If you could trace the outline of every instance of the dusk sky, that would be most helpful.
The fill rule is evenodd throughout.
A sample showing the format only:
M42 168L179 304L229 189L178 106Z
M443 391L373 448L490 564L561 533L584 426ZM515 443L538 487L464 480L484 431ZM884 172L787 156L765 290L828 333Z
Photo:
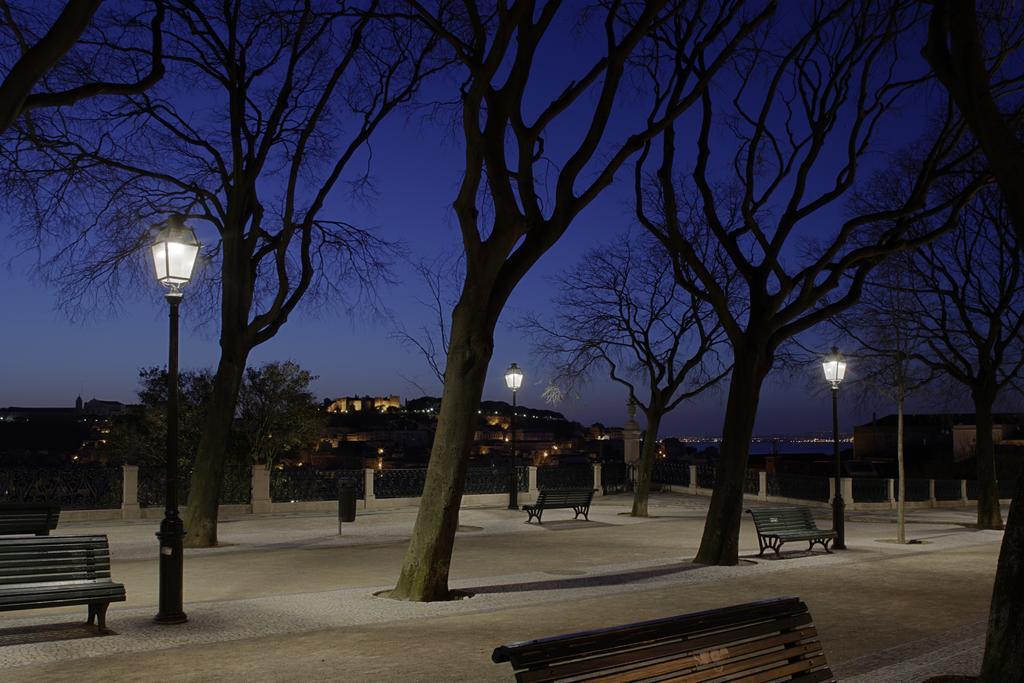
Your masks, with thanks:
M167 348L166 306L156 283L146 290L127 293L120 307L72 321L57 309L58 293L32 274L33 254L15 257L17 240L9 219L4 221L4 267L0 272L0 300L4 322L0 329L0 405L49 406L72 405L76 396L134 402L139 367L165 364ZM371 170L378 195L370 200L354 200L340 184L328 214L374 230L381 238L402 243L412 260L458 254L461 246L451 207L459 179L461 156L458 140L443 123L429 120L421 112L398 113L375 135ZM314 389L319 398L356 394L416 396L422 393L407 380L411 379L438 396L441 390L421 357L394 339L392 322L358 309L352 315L328 303L292 317L275 339L253 350L249 363L292 359L319 376ZM606 243L633 224L629 167L617 179L617 183L584 212L561 241L540 262L515 291L500 321L484 399L510 399L501 376L510 362L517 362L527 373L519 402L540 407L547 374L531 358L529 341L511 325L524 314L548 311L552 276L572 266L589 247ZM819 432L831 429L831 411L819 366L802 373L777 373L769 380L761 400L756 432L766 434ZM571 418L587 423L621 424L625 418L625 392L599 376L580 398L555 407ZM720 435L725 387L701 399L681 405L663 424L663 434ZM395 285L378 288L379 300L412 331L429 320L430 312L415 301L422 285L407 263L395 262ZM182 368L213 367L217 358L217 331L212 323L199 326L186 289L183 311ZM905 139L919 130L921 122L911 113L891 119L886 139ZM843 430L869 417L872 408L843 402ZM571 70L586 44L561 45L560 67ZM823 354L830 344L810 336L805 343L821 345ZM628 113L630 99L624 96L618 105ZM881 403L875 409L881 415L892 411Z

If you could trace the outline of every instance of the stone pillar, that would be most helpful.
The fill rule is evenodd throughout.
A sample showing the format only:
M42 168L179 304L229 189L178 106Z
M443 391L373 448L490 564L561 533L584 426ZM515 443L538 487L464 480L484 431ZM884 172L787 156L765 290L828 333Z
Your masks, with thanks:
M697 488L697 465L689 465L689 470L690 474L689 481L689 492L695 495Z
M595 463L592 465L593 477L593 487L595 490L595 496L603 496L603 488L601 484L601 475L602 467L601 463Z
M852 478L846 477L841 478L842 494L844 502L854 502L852 481Z
M527 494L537 494L537 466L528 466L528 485Z
M759 471L759 484L758 499L763 501L767 500L768 492L767 475L767 471Z
M253 514L264 514L272 511L272 501L270 491L270 483L271 473L266 466L259 463L254 463L251 472L251 510Z
M375 509L375 500L376 500L374 492L375 472L373 469L364 469L364 509Z
M624 453L624 460L627 465L636 466L639 461L641 453L641 432L638 424L635 419L636 406L631 400L627 405L628 414L629 416L623 429Z
M887 496L891 509L896 509L898 505L896 490L896 483L894 479L887 479Z
M138 466L132 465L122 465L122 491L121 514L122 519L137 519L141 517L141 511L138 502Z

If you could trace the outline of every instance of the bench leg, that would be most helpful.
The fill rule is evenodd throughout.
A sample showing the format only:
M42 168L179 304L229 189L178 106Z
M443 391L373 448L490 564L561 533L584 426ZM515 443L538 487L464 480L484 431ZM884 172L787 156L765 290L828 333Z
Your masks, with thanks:
M109 602L103 603L92 603L88 605L88 625L93 625L95 619L97 623L97 629L100 634L106 631L106 614L109 606Z
M823 544L822 544L824 548L826 553L830 554L833 552L832 551L829 546L833 541L833 539L826 539Z

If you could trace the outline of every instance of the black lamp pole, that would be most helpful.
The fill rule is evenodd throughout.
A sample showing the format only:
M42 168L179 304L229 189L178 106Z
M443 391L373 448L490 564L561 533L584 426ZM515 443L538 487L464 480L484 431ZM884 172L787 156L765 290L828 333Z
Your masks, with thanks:
M166 465L165 515L157 535L160 547L159 568L159 610L154 620L161 624L178 624L188 621L183 609L183 538L185 533L178 509L178 334L179 306L182 296L180 290L172 290L165 295L169 305L169 337Z
M516 415L516 390L512 389L512 413L510 425L511 437L511 452L510 463L509 486L509 498L508 509L513 510L518 510L518 502L517 500L518 494L517 461L516 444L515 419Z
M838 535L832 547L836 549L846 549L844 524L845 520L845 504L842 496L841 479L841 469L837 399L838 393L838 383L832 383L832 397L834 444L835 484L835 494L833 500L833 527Z

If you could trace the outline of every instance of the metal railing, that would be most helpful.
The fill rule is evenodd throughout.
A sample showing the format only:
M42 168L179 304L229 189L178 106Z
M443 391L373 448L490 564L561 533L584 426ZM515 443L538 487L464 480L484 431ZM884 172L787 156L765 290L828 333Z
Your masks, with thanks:
M219 499L219 504L249 504L251 500L251 465L226 465L224 473L224 478ZM161 465L141 465L138 471L138 504L142 507L159 507L164 505L166 469ZM187 505L192 469L183 467L179 471L178 504L182 506Z
M594 480L593 468L589 465L567 465L569 466L546 467L539 467L537 471L537 485L539 489L593 488Z
M626 492L629 482L629 466L624 462L604 462L601 468L601 485L604 494L612 494Z
M929 501L931 497L930 486L930 480L926 479L907 479L905 482L905 499L909 502L920 502Z
M713 488L716 478L716 468L712 465L696 465L697 485L700 488Z
M945 479L943 480L935 480L935 496L936 500L945 501L956 501L961 500L961 480L953 480Z
M688 465L663 461L656 461L653 466L652 475L652 481L655 483L684 487L690 487L690 466Z
M889 488L887 479L860 478L854 478L852 481L853 500L857 502L889 502Z
M410 469L393 469L379 470L374 473L374 494L376 498L395 498L420 497L423 491L426 477L426 468L412 468Z
M467 471L464 494L500 494L508 492L509 484L509 473L507 467L470 467ZM521 466L516 468L517 480L517 490L524 493L528 490L528 468Z
M760 493L760 471L748 468L745 473L743 493L757 495Z
M0 502L55 502L65 509L118 509L122 504L122 472L120 467L84 465L72 467L52 468L0 467Z
M358 500L365 499L365 478L363 470L318 470L309 466L295 469L270 470L270 499L275 502L308 501L338 500L338 479L347 479L354 482Z
M816 477L797 475L771 475L767 476L768 495L803 500L826 502L829 500L829 479L822 477Z

